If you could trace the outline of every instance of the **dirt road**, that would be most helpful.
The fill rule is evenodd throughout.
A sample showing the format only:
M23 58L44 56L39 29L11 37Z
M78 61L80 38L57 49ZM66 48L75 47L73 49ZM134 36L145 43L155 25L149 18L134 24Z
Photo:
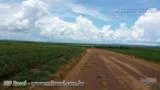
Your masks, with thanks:
M160 90L160 68L154 64L147 62L143 60L138 59L132 56L125 55L118 53L113 52L100 49L88 49L86 54L84 55L79 63L71 71L65 78L66 81L76 81L80 80L85 83L84 86L80 87L69 87L57 88L56 89L63 90ZM55 88L51 88L47 90L55 90L55 89Z
M83 87L77 87L61 88L61 90L160 90L160 68L159 68L155 65L150 63L136 58L132 56L129 56L117 53L99 49L88 49L87 53L86 55L82 57L82 59L78 65L71 71L65 79L66 80L71 81L75 81L80 80L86 83L85 84Z

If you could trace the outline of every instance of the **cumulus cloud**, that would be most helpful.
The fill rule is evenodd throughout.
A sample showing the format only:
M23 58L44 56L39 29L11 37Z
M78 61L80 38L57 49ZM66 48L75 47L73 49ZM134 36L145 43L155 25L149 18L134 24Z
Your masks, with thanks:
M51 36L53 35L53 37L56 35L64 36L68 37L70 36L76 38L83 39L81 38L90 39L100 39L105 41L110 40L130 41L134 40L135 41L152 41L154 40L155 42L160 39L160 29L159 31L160 25L159 26L160 20L160 11L159 11L156 9L149 9L144 15L140 16L132 27L129 28L125 23L121 23L119 27L120 28L118 28L114 30L110 28L112 26L108 25L103 26L105 27L100 28L96 27L92 22L92 21L82 16L80 16L76 18L76 22L74 23L67 22L61 19L56 17L52 17L44 18L38 22L41 22L41 25L39 25L41 28L42 33L43 31L43 35L45 34ZM51 23L47 24L49 23L44 23L46 21ZM57 32L59 33L56 33Z
M13 15L13 19L12 17L10 21L10 19L6 21L8 22L7 23L8 29L15 30L28 30L29 28L33 28L34 22L44 16L49 15L49 12L48 12L46 4L40 0L26 0L22 2L21 10L17 12L17 13Z
M109 24L104 26L100 28L93 24L93 22L82 15L80 15L75 18L75 22L72 22L66 21L59 17L54 15L50 12L48 3L44 3L43 0L26 0L22 2L21 6L21 10L17 12L17 13L13 15L12 19L7 20L6 29L11 30L25 31L23 30L30 31L30 34L31 33L36 31L36 35L38 34L41 36L43 36L51 38L62 38L66 39L66 38L74 40L93 41L100 41L104 42L111 41L114 43L114 41L123 42L127 42L129 41L134 42L138 41L142 42L146 42L154 41L155 43L160 41L160 29L159 31L160 25L160 11L154 8L152 9L147 10L143 15L139 17L135 23L131 27L127 27L127 24L123 23L120 23L119 27L115 29L112 29L112 25ZM97 15L94 17L102 17L102 19L106 19L101 14L95 11L86 9L78 6L71 9L71 11L73 11L80 14L84 14L88 13L88 15Z
M53 16L51 17L45 17L41 19L39 19L36 23L36 27L39 28L41 36L42 35L44 35L52 37L56 36L68 38L78 39L82 39L93 38L95 34L96 37L96 33L98 30L98 28L94 26L92 22L91 21L87 19L82 16L80 16L76 18L76 22L74 23L67 22L63 20L58 17Z
M12 7L15 5L11 5L6 3L0 3L0 28L6 24L4 21L7 19L5 18L8 18L12 16L13 14L14 12L15 14L14 10L15 12L15 8Z
M144 40L145 39L152 40L156 41L156 40L160 39L160 11L156 10L158 9L153 8L148 10L147 11L144 15L140 16L136 22L135 23L134 27L138 29L138 30L142 32Z

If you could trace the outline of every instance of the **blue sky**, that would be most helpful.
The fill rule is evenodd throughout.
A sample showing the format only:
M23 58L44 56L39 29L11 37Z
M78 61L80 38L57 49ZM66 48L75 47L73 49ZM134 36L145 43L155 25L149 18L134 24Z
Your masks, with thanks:
M72 42L89 43L87 42L94 43L100 43L109 44L113 43L118 44L116 43L123 44L132 44L155 45L160 45L160 9L159 0L127 0L129 1L123 0L0 0L0 39L24 40L35 41L40 41L63 42Z

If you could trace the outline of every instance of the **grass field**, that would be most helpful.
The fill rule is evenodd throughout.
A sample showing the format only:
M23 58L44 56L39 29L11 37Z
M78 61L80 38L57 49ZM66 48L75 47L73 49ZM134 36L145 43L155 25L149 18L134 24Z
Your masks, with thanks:
M138 57L144 59L148 61L159 63L160 63L160 48L146 47L128 47L122 46L124 47L98 47L101 48L113 51L118 52L125 54L132 55L136 57Z
M74 58L80 57L80 54L86 50L84 49L86 48L77 46L61 45L55 45L39 43L30 43L20 42L22 43L16 42L0 42L0 80L18 80L38 81L48 80L49 79L63 66L68 63Z

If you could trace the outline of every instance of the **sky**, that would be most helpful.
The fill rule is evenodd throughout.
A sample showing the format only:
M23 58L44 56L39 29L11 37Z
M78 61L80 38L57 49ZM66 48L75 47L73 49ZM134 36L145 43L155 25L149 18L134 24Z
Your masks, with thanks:
M10 40L38 41L52 42L83 43L108 44L125 44L148 45L160 45L160 0L101 0L0 0L0 39L3 40L5 39Z

